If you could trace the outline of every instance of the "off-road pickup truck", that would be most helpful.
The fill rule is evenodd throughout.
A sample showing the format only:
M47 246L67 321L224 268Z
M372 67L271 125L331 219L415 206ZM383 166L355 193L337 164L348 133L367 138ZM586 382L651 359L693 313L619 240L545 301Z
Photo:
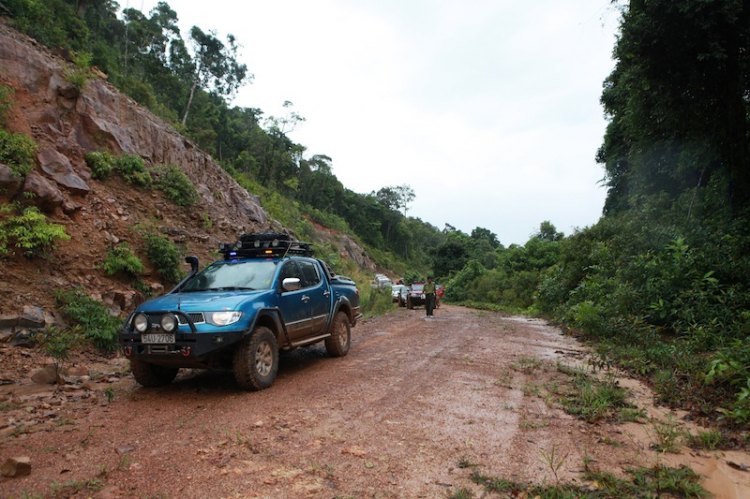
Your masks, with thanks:
M280 350L290 350L324 341L327 353L335 358L345 356L349 351L351 330L361 316L358 290L352 279L334 274L327 263L312 257L311 244L291 240L288 235L273 233L244 234L236 243L222 244L220 248L223 258L200 271L197 257L187 257L186 262L191 264L191 271L186 278L165 295L145 302L129 315L119 333L119 340L136 381L144 387L167 385L174 380L180 368L231 369L238 385L247 390L265 389L273 383L278 370Z

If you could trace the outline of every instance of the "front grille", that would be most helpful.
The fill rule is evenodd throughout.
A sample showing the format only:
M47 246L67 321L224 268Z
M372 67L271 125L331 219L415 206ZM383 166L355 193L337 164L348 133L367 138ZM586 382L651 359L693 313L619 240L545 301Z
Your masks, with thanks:
M205 324L205 319L204 314L199 312L200 313L188 313L186 314L194 324ZM147 313L148 317L152 324L159 324L161 320L162 314L160 313ZM189 324L185 319L183 314L174 314L177 316L179 325L184 326Z
M205 323L205 319L203 313L188 313L187 315L194 324L201 324ZM179 324L182 325L188 325L183 316L177 315Z

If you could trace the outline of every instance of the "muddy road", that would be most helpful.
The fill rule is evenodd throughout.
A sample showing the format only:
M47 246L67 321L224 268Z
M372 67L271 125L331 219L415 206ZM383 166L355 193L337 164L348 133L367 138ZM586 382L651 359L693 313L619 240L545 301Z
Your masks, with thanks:
M463 486L482 498L483 491L469 479L471 471L522 482L581 481L585 460L594 468L622 475L625 468L668 459L673 466L684 462L706 476L703 484L721 498L750 497L749 473L733 470L727 463L750 465L750 458L743 454L685 452L681 455L659 456L650 449L648 423L624 425L588 424L564 413L547 395L546 387L563 379L556 362L585 365L585 348L542 321L442 305L433 318L425 319L424 310L397 309L385 316L360 322L352 331L352 348L345 358L328 358L322 346L283 355L278 377L271 389L253 393L239 391L230 373L186 371L170 386L151 390L138 387L129 375L101 377L79 389L48 391L10 385L5 387L4 432L0 441L0 459L29 457L31 474L13 478L0 477L0 497L205 498L445 498ZM643 386L630 382L637 405L649 405L651 398ZM124 369L121 358L104 367L91 365L88 371ZM565 459L556 471L549 463L550 452ZM648 406L649 416L666 416L666 411ZM35 418L35 424L18 425L22 418Z

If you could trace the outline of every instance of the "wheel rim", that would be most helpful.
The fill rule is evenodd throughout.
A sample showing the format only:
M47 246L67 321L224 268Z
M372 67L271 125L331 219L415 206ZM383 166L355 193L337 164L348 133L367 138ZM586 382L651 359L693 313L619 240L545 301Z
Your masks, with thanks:
M341 347L346 347L347 343L347 329L346 324L342 321L340 324L338 334L338 340Z
M267 376L271 371L273 363L273 353L271 347L268 342L264 341L259 344L256 350L255 363L256 372L261 376Z

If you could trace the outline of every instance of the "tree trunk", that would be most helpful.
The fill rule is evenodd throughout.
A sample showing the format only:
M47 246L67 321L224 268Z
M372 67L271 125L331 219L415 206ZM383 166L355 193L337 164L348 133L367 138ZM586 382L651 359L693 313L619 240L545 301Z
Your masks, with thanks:
M750 208L750 169L747 139L747 120L745 103L743 98L744 92L741 64L740 59L747 56L743 54L745 45L748 41L747 28L740 29L738 25L736 32L729 34L729 39L727 44L729 51L726 61L726 73L723 78L724 86L724 109L723 130L719 131L718 136L724 157L729 169L731 205L734 216L741 216L745 209ZM750 17L750 13L744 12L738 24L744 24Z
M191 106L194 95L195 90L199 81L195 80L191 88L189 96L189 99L187 103L184 115L181 122L183 127L187 126L186 125L186 121L188 116L189 110Z

